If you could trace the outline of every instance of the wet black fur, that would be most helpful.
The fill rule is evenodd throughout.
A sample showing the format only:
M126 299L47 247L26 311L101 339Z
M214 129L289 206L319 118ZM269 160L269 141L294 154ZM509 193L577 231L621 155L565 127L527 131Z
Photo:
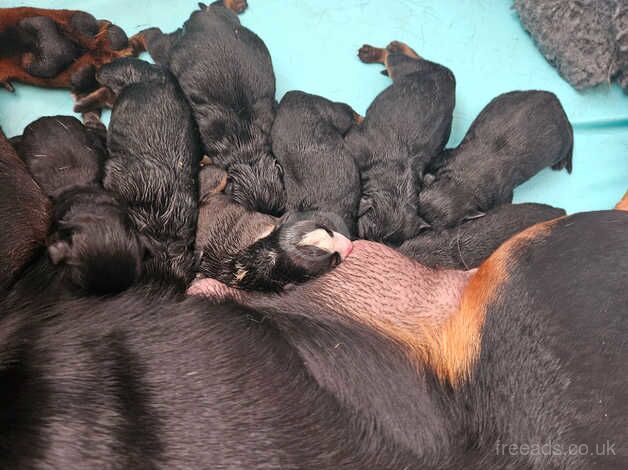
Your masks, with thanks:
M60 196L65 191L80 186L85 186L100 182L102 178L103 165L106 158L106 145L101 134L97 130L84 126L76 117L66 116L51 116L41 118L29 124L24 130L23 134L15 145L16 150L21 159L25 161L31 173L47 195L53 198Z
M362 179L362 197L359 208L358 233L363 238L395 244L417 235L425 224L418 214L418 197L423 171L433 157L440 153L447 141L450 133L455 97L455 80L451 71L444 66L421 59L414 59L397 52L389 52L388 57L388 70L394 83L378 95L368 109L362 124L348 135L347 140L354 148Z
M127 205L132 225L148 246L151 256L143 265L143 277L148 280L166 281L183 289L192 278L195 266L194 245L198 207L197 180L200 157L200 147L191 111L183 95L172 76L165 70L137 59L122 59L103 66L96 75L101 84L109 87L118 95L112 112L107 139L107 143L110 156L105 168L104 187L112 192Z
M563 108L555 95L544 91L515 91L500 95L491 101L476 118L459 146L446 152L439 160L435 181L421 192L419 204L421 214L428 222L436 227L449 227L457 225L465 219L478 216L498 205L511 202L514 188L550 165L555 171L564 168L571 172L572 165L573 131Z
M0 327L0 465L4 468L95 468L111 467L174 468L341 468L545 470L549 468L617 470L625 468L628 404L625 399L628 373L625 346L628 324L625 274L628 269L628 214L617 211L577 214L559 221L546 237L519 245L506 265L506 278L487 307L478 359L463 382L455 387L439 382L428 368L417 367L398 347L373 330L323 308L307 307L298 296L276 296L263 307L251 310L230 305L213 306L202 300L178 300L152 292L129 292L111 300L85 299L48 306L35 297L4 300ZM499 450L501 445L547 445L588 444L593 455L517 455ZM616 456L596 456L594 444L615 443Z
M440 231L428 230L421 233L416 237L406 241L399 247L399 251L427 266L457 269L471 269L477 267L487 258L505 241L514 235L535 224L566 215L564 210L541 204L528 203L524 204L506 204L489 211L484 217L473 219L451 228Z
M279 105L276 118L272 128L272 151L283 170L283 179L286 191L286 209L292 211L314 211L335 214L337 220L330 228L349 237L355 237L357 233L356 221L361 188L359 171L352 154L344 140L344 135L354 126L356 114L349 105L330 101L322 97L298 91L292 91L285 94Z
M53 202L51 231L47 239L48 253L56 268L51 268L60 279L61 285L84 294L109 294L124 290L136 281L144 251L142 243L131 230L125 206L100 186L104 162L107 156L105 144L99 131L82 125L76 118L67 116L42 117L28 125L16 146L19 155L25 162L34 178Z
M276 215L282 214L285 198L280 170L270 152L269 136L275 112L275 79L270 55L263 41L254 33L241 25L236 13L216 3L192 13L183 28L165 36L156 28L145 31L148 50L156 61L167 66L176 77L192 108L207 155L218 165L228 170L232 181L230 190L234 198L250 209Z
M94 185L89 187L82 187L66 191L54 201L51 234L48 239L48 252L53 264L61 264L61 275L83 293L94 294L109 294L123 291L138 280L141 269L141 263L145 253L145 247L131 227L125 207L110 193L99 186Z

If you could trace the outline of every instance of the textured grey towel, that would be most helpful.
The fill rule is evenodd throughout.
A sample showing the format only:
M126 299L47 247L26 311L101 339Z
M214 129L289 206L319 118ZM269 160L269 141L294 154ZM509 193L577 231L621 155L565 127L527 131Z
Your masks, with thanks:
M625 91L628 91L628 0L514 0L514 7L518 13L523 25L531 34L546 59L555 66L561 75L577 89L584 89L616 78Z

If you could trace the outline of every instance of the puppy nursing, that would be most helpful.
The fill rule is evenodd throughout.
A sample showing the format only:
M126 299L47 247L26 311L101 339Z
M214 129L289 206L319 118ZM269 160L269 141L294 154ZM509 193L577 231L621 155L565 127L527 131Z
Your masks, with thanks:
M235 201L252 210L279 216L283 212L285 199L280 169L276 164L270 150L269 136L275 112L275 79L270 55L263 41L254 33L241 25L236 13L219 3L213 3L193 13L182 28L167 36L157 29L151 29L144 32L147 42L147 48L156 61L167 66L177 79L192 108L206 153L215 163L228 171L230 176L229 191Z
M322 97L298 91L290 91L282 98L272 130L272 150L283 170L283 178L286 191L286 211L309 212L326 219L330 228L351 237L356 235L356 219L360 193L360 174L351 152L344 140L344 136L356 123L356 113L346 104L332 102Z
M485 216L467 221L455 227L439 231L429 230L421 233L417 236L404 242L399 248L402 253L428 266L458 269L470 269L478 267L485 260L504 242L518 233L535 224L560 217L565 215L565 211L547 205L527 203L529 204L505 204L490 211Z
M363 62L377 62L385 64L387 73L393 80L393 84L377 96L368 109L362 123L348 135L347 139L353 149L362 176L362 194L358 214L358 232L361 238L396 244L414 236L429 226L418 215L418 196L423 172L431 160L440 153L448 139L450 131L454 104L455 80L450 70L438 64L422 59L405 44L393 42L385 49L378 49L365 45L358 54Z
M435 227L451 227L463 221L478 217L498 205L511 202L514 188L548 166L555 170L566 169L571 173L572 165L573 132L564 110L554 94L541 91L516 91L503 94L492 100L475 119L460 145L440 158L445 161L436 171L436 180L421 191L419 205L421 215Z
M100 186L106 151L98 131L84 127L76 118L63 116L41 118L27 126L16 147L20 156L25 162L34 178L53 202L51 218L52 227L47 242L49 259L58 267L60 276L82 292L94 294L104 294L122 291L135 282L138 276L144 250L141 243L131 229L125 208L115 197Z
M195 267L194 244L198 211L197 173L200 160L200 147L191 111L177 83L167 71L136 59L125 59L105 65L97 75L99 82L114 91L117 95L108 130L107 143L110 155L105 167L104 186L127 205L132 226L142 238L150 255L143 265L142 277L148 280L171 283L181 289L185 288L193 276Z
M233 201L231 197L220 192L226 185L227 173L213 166L205 166L199 173L199 189L201 197L196 238L196 247L200 257L198 271L202 276L216 279L230 286L250 290L276 291L291 283L301 283L329 271L351 252L351 242L344 236L311 219L300 220L295 215L278 219L269 215L251 211Z

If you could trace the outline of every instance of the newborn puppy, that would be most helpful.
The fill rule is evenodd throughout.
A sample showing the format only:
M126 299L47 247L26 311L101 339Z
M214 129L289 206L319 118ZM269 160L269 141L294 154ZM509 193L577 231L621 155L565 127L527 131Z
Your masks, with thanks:
M199 273L203 276L217 279L230 286L250 290L278 291L289 283L300 283L329 271L351 252L351 242L342 235L332 231L314 220L301 220L288 216L281 221L269 215L251 211L233 201L230 196L220 193L226 184L226 173L216 167L206 166L201 171L199 189L201 195L196 240L196 249L200 256Z
M39 186L32 178L23 162L20 160L0 128L0 218L2 225L0 232L0 292L9 289L24 268L37 254L45 246L45 239L50 222L50 203Z
M20 156L26 163L35 179L54 203L51 234L48 239L48 254L53 265L57 266L60 277L84 293L100 295L119 292L129 287L138 278L144 247L136 235L131 231L125 207L100 186L103 165L106 158L106 150L98 131L83 126L76 118L67 116L43 117L28 125L17 146Z
M100 66L117 58L139 54L144 48L141 36L134 37L129 40L122 29L106 20L97 20L91 15L82 11L45 9L24 7L2 9L0 17L0 85L10 91L14 91L11 81L17 81L38 86L58 88L70 88L78 94L88 92L95 83L93 74Z
M286 209L292 211L311 211L335 214L340 223L335 224L330 219L330 228L351 237L355 237L357 212L360 196L360 178L359 171L351 153L344 140L344 136L355 123L357 115L349 105L330 101L322 97L298 91L292 91L285 94L280 103L272 129L272 151L283 170L283 179L286 191Z
M142 243L131 229L125 207L119 203L114 196L97 185L72 189L64 192L54 202L52 232L48 240L48 254L53 265L61 265L61 276L84 293L100 295L121 292L134 284L139 277L145 250Z
M565 168L571 173L572 165L573 132L567 117L559 101L554 94L543 91L515 91L500 95L489 103L476 118L463 140L457 148L447 152L436 172L435 181L421 192L419 200L420 212L427 222L438 228L455 226L463 221L478 217L498 205L511 202L514 188L548 166L555 170Z
M387 73L393 80L393 84L377 96L368 109L362 124L348 134L347 140L355 153L362 179L362 197L359 204L358 232L360 237L392 244L399 244L409 238L416 236L427 224L418 216L418 197L423 171L433 157L442 150L449 137L454 103L455 79L450 70L438 64L422 59L405 44L393 42L384 50L365 45L359 51L359 58L365 63L377 62L385 64Z
M427 266L434 267L462 269L469 269L477 267L497 249L502 243L516 234L537 223L557 218L566 215L564 210L541 204L527 203L525 204L506 204L498 207L488 212L485 217L470 220L458 226L438 232L432 230L423 232L416 237L405 241L399 248L400 252Z
M229 172L230 180L228 189L235 201L244 205L251 210L277 215L282 214L285 198L280 170L270 152L269 136L274 116L275 96L275 79L270 55L263 41L251 31L241 25L236 14L218 2L207 7L201 4L201 9L192 13L182 28L166 36L157 27L144 31L148 50L157 62L168 66L177 79L192 108L206 153L215 163Z
M106 156L106 144L98 130L83 126L79 120L70 116L53 116L41 118L29 124L25 129L23 134L14 145L18 154L27 165L32 175L49 197L56 198L69 189L79 186L85 186L100 182L102 175L102 169Z
M131 224L147 244L152 257L143 264L143 277L148 280L165 281L183 289L193 277L195 264L194 243L198 210L197 179L200 156L200 147L191 111L174 78L165 70L137 59L126 58L103 66L97 75L98 81L118 95L112 112L107 139L107 143L110 156L106 164L103 185L127 205Z

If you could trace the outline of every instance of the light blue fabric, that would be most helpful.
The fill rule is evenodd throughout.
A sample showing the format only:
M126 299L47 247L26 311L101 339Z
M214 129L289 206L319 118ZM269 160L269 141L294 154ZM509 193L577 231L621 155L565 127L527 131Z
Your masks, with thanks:
M574 172L570 176L565 172L544 171L515 191L515 201L543 202L565 208L569 212L611 208L628 188L628 98L615 84L580 93L571 88L542 57L520 25L509 0L249 0L249 9L241 18L242 22L261 36L272 54L277 80L278 99L290 89L299 89L349 103L360 113L364 112L375 95L389 84L389 79L379 74L382 66L361 64L355 54L363 42L382 47L394 39L406 42L424 57L442 63L452 69L457 78L457 101L451 145L458 143L476 115L497 94L514 89L547 89L559 96L575 128ZM120 25L130 35L149 26L158 26L169 32L181 25L198 3L192 0L48 0L13 2L0 0L1 7L23 5L50 8L82 9ZM19 134L27 123L43 115L72 113L72 102L67 91L46 90L17 85L15 95L0 90L0 124L9 136Z

